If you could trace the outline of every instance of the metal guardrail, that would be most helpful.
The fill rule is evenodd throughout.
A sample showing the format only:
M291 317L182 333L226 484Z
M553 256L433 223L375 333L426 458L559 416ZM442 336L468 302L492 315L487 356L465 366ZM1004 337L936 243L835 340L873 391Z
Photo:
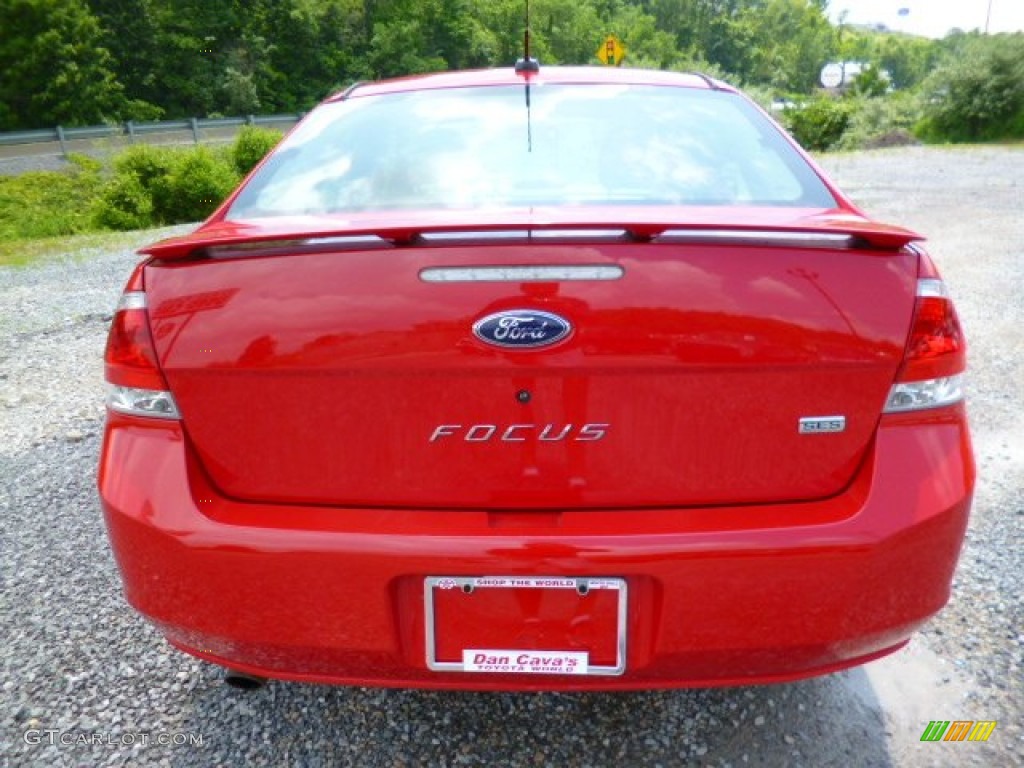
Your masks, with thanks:
M191 132L193 143L201 143L201 131L206 129L233 128L248 125L286 124L295 123L303 117L305 113L291 114L219 118L191 118L182 120L137 122L129 121L125 123L83 127L57 127L48 129L17 131L0 133L0 146L11 146L58 142L65 157L69 154L68 142L72 141L127 137L131 143L137 137L160 133Z

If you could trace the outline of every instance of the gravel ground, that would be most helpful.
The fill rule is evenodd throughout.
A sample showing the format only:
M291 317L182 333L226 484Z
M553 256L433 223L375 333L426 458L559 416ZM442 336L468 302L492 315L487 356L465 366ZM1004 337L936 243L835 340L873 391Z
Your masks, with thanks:
M1020 353L1024 320L1024 190L1024 151L998 148L952 150L913 148L826 157L823 164L871 214L925 231L959 306L972 345L971 408L981 477L971 527L951 603L903 652L858 669L793 684L743 688L601 695L427 693L272 683L256 694L224 687L217 670L169 648L124 602L103 528L93 480L103 416L101 354L110 313L135 257L130 250L79 252L29 268L0 268L0 602L3 675L0 696L0 760L4 766L170 765L551 766L580 765L846 766L1023 765L1024 557L1020 546L1024 515L1024 366ZM929 719L998 720L988 744L923 743L918 739Z

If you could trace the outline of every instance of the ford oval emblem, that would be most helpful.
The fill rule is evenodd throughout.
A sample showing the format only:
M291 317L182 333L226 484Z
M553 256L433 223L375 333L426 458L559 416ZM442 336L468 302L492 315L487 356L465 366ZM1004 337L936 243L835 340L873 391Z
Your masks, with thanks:
M486 316L473 325L473 334L482 341L491 345L506 348L537 348L551 345L566 338L572 332L572 326L569 321L555 314L545 311L522 309L497 312Z

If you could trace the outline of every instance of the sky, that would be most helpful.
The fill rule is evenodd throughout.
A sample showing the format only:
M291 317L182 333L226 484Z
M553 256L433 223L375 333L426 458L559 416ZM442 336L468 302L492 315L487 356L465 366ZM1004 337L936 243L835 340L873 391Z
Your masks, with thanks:
M841 13L847 9L846 23L859 24L884 23L889 29L935 38L943 37L950 30L957 27L966 31L974 29L985 30L987 10L991 4L991 11L988 28L990 33L1024 31L1024 0L942 0L829 0L829 17L837 23ZM900 9L908 9L906 15L899 15Z

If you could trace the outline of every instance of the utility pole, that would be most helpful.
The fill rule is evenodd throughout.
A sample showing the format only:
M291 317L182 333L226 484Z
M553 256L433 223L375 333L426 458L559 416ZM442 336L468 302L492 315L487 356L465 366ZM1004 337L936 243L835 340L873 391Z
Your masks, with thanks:
M986 19L984 34L987 35L989 34L989 27L992 5L992 0L988 0Z

